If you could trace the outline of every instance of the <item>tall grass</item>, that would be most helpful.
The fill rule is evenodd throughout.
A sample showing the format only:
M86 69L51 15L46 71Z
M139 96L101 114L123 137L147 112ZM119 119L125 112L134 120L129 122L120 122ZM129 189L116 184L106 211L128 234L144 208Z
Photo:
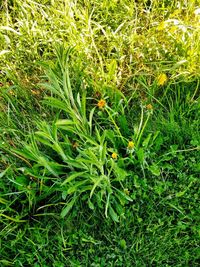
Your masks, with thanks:
M1 26L0 30L1 44L0 48L1 54L1 71L9 70L18 75L23 72L23 81L25 73L32 80L37 81L40 68L31 63L42 60L51 60L53 46L58 43L75 47L77 54L76 60L82 59L85 63L88 74L92 76L95 86L99 90L107 86L116 86L121 89L125 86L131 88L138 75L146 75L149 84L161 73L165 71L172 79L190 79L199 75L199 24L198 1L170 1L154 1L150 2L140 1L86 1L52 1L48 3L44 1L14 0L15 1L3 1L1 8Z
M3 0L0 4L0 205L0 266L7 266L181 266L198 266L199 214L199 140L199 1L106 1L61 1Z

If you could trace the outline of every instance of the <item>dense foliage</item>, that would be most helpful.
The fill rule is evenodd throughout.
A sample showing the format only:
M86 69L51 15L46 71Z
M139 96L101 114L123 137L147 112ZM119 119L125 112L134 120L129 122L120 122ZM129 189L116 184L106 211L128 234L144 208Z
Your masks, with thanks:
M199 145L200 141L199 126L200 107L199 100L199 44L200 8L197 1L129 1L123 0L61 1L3 0L0 4L0 197L0 266L167 266L198 266L199 252L199 182L200 160Z

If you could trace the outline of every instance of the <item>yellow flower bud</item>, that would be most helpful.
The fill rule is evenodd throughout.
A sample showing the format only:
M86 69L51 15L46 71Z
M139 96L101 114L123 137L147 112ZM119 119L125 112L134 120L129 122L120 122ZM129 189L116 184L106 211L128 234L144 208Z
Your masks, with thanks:
M149 105L146 105L147 110L151 111L152 109L153 111L153 106L151 104L147 104Z
M129 141L128 144L127 148L130 150L132 150L133 149L135 145L133 141Z
M162 74L160 74L157 79L157 81L158 85L162 86L167 82L167 78L168 79L166 74L164 73Z
M111 156L113 159L117 159L118 155L118 154L114 152L114 154L113 152Z

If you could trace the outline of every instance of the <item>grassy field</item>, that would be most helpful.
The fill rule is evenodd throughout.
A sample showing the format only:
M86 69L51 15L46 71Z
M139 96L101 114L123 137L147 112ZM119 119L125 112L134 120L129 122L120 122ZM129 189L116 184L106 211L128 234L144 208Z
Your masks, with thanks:
M82 0L42 0L38 1L26 0L0 0L0 266L32 266L36 267L93 266L97 267L110 266L189 266L199 266L200 248L199 207L200 137L199 128L200 106L199 98L200 70L200 1L172 1Z

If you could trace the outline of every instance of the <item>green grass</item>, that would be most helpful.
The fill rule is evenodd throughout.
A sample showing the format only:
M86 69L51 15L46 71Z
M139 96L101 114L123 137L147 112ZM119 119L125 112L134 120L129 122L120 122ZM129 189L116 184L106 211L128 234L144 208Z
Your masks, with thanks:
M136 78L141 74L146 76L150 83L161 72L167 72L172 79L180 77L184 80L199 77L199 16L197 12L198 8L198 1L158 1L135 1L76 1L45 1L15 0L13 1L2 1L1 8L1 24L0 33L1 43L0 47L1 55L1 62L0 69L4 72L13 72L25 82L34 85L38 80L38 73L41 69L33 63L43 60L51 60L53 56L52 51L55 44L61 43L76 47L78 59L83 61L88 74L92 76L97 91L103 86L131 87L130 79Z
M15 0L0 2L0 71L0 262L0 266L150 266L198 266L199 252L199 182L200 160L199 145L200 141L199 126L199 28L198 1L116 1L46 1Z

